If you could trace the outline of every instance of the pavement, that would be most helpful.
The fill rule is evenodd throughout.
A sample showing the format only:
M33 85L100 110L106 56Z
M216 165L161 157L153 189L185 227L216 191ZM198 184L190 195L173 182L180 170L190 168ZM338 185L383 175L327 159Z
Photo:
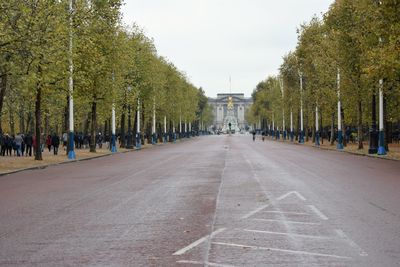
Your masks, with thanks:
M273 266L400 266L400 162L390 161L270 141L252 141L251 136L207 136L184 142L131 153L126 153L85 161L20 172L0 177L0 266Z

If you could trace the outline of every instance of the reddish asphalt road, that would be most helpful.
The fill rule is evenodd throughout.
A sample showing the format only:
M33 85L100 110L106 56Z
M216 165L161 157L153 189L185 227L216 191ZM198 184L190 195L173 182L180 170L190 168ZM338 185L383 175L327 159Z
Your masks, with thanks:
M41 170L27 171L0 177L0 266L273 266L400 266L400 162L370 158L271 141L252 141L250 136L209 136L135 152L46 168Z

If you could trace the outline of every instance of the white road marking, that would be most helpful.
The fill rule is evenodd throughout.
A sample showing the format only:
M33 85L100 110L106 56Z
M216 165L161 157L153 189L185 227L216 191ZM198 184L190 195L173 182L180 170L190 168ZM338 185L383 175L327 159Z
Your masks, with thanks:
M278 201L282 200L291 195L291 194L295 194L298 198L304 201L307 199L301 195L301 194L296 191L292 191L290 192L289 192L277 198Z
M187 246L175 252L173 255L181 255L185 253L195 247L207 240L209 238L211 238L227 229L225 228L221 228L213 232L209 235L207 235L199 239Z
M335 230L335 231L340 237L346 241L349 245L357 250L358 250L360 256L368 256L368 254L359 246L345 234L342 230L338 229Z
M318 209L313 205L308 205L309 208L319 216L317 217L319 217L323 220L328 220L328 217L325 215Z
M204 266L208 266L223 267L236 267L232 265L221 264L209 262L192 261L188 260L179 260L181 261L177 261L177 263L186 264L200 265Z
M242 219L246 219L257 213L266 208L271 204L267 204L267 205L262 206L258 208L243 216Z
M332 239L331 237L325 236L319 236L309 235L290 233L278 232L266 231L247 229L243 229L243 231L249 232L260 233L278 235L284 235L292 237L310 238L313 239Z
M247 245L245 245L230 243L216 242L212 242L212 244L226 246L236 247L253 249L260 250L265 250L269 251L282 252L286 253L303 255L314 256L328 257L342 259L351 259L350 257L342 256L331 254L316 253L304 251L300 251L283 249L266 247Z
M253 220L269 222L274 222L289 223L296 224L313 225L322 225L319 223L304 222L294 221L280 220L270 219L266 219L254 218Z
M311 214L299 212L292 212L276 211L260 211L263 213L273 213L282 214L297 215L309 215Z

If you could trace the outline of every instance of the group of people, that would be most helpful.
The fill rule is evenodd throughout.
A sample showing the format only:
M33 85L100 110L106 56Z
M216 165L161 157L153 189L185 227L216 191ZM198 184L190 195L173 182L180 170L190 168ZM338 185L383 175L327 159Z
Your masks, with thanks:
M9 135L8 133L2 134L0 132L0 155L3 156L32 156L32 150L34 146L35 141L33 136L30 134L26 134L26 135L19 133L16 135Z
M19 133L16 135L10 135L7 133L4 134L0 133L0 156L15 156L20 157L24 156L28 157L33 155L36 148L36 137L30 133L27 134ZM42 153L46 145L50 153L53 148L54 155L58 155L58 150L60 143L60 139L58 135L54 133L53 135L48 135L46 139L44 134L41 135L40 144Z
M78 132L74 134L74 144L76 149L86 149L90 147L91 141L91 135L87 134L84 134L80 132ZM103 135L100 131L95 137L95 142L97 146L101 149L103 145L104 141L106 144L108 149L109 147L110 137L107 135L103 136ZM63 133L63 141L66 145L68 138L68 137L67 133Z

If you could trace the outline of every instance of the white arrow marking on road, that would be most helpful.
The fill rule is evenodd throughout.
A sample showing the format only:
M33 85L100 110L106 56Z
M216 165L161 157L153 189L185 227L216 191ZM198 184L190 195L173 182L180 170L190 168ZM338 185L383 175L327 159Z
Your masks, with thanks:
M253 220L257 221L272 222L289 223L295 224L312 225L322 225L319 223L306 222L294 221L280 220L272 219L268 219L254 218Z
M181 261L177 261L177 263L188 264L198 265L207 266L224 267L236 267L232 265L221 264L209 262L192 261L188 260L179 260Z
M257 213L266 208L270 205L268 204L263 206L262 206L258 208L243 216L242 219L246 219Z
M352 259L349 257L336 255L330 254L316 253L304 251L300 251L292 250L282 249L267 247L256 246L248 245L236 244L232 243L216 242L212 242L212 244L225 246L238 247L246 249L264 250L271 251L282 252L292 254L308 255L311 256L329 257L341 259Z
M289 192L277 198L278 201L282 200L291 195L291 194L295 194L298 198L304 201L307 199L301 195L301 194L296 191L292 191L290 192Z
M257 233L265 234L278 235L283 235L293 237L305 238L316 239L332 239L332 237L326 236L322 236L308 235L291 233L279 232L265 231L261 230L243 229L243 231Z
M272 213L281 214L296 215L309 215L311 214L300 212L294 212L278 211L272 211L268 210L270 211L261 211L261 213Z
M315 213L323 220L328 220L328 217L325 215L318 209L313 205L308 205L309 208Z
M213 232L209 235L207 235L199 239L187 246L175 252L173 255L181 255L185 253L195 247L207 240L209 238L211 238L216 235L220 233L226 229L227 228L222 228Z
M335 230L337 234L349 244L349 245L357 250L358 250L360 256L368 256L368 254L352 240L341 230L339 229L337 229Z

